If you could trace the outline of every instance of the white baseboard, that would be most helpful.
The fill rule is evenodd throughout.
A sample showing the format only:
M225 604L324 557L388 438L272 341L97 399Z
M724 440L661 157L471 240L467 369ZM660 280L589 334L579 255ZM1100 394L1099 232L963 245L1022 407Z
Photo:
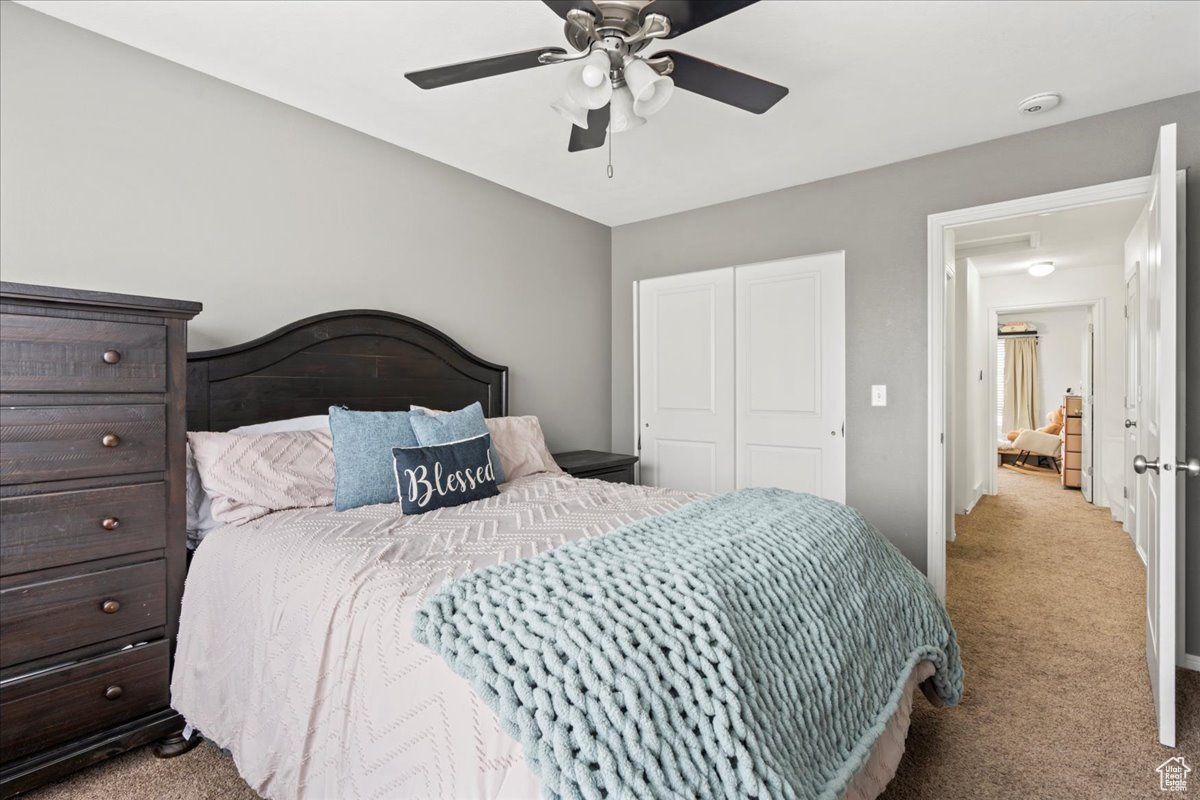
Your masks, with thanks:
M1196 655L1185 653L1182 658L1182 662L1178 665L1184 668L1200 672L1200 655Z
M955 513L966 514L970 514L979 501L982 497L983 493L981 485L977 485L971 492L971 498L965 508L959 510Z
M1110 504L1109 508L1112 519L1116 522L1124 524L1125 512L1124 504L1123 500L1119 500Z

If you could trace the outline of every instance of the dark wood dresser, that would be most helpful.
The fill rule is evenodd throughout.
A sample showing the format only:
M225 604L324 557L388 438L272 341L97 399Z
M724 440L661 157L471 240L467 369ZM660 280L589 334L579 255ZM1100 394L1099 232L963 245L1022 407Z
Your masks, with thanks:
M163 739L163 755L187 749L178 735L183 721L169 706L169 676L186 566L185 471L186 322L202 308L197 303L0 282L0 795L8 797L140 744Z

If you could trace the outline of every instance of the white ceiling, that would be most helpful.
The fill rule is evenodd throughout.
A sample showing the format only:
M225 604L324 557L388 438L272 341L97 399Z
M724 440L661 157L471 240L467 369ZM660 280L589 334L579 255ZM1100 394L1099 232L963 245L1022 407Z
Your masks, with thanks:
M606 150L567 153L568 126L548 106L564 86L568 67L550 66L429 91L420 90L402 77L407 71L544 46L565 46L560 18L535 0L307 0L20 0L24 5L404 147L605 224L622 224L856 171L1200 89L1200 2L994 2L810 2L767 0L645 52L669 47L789 86L791 94L761 117L682 91L648 124L613 138L614 179L605 178ZM1025 96L1044 91L1061 91L1066 99L1057 110L1024 118L1015 109Z
M971 255L970 259L983 277L1024 272L1032 262L1054 261L1056 271L1082 267L1111 266L1120 267L1124 262L1124 244L1145 202L1141 197L1042 215L1031 215L958 227L954 229L956 243L969 243L1017 234L1037 233L1038 245L1034 248L1014 248L995 253Z

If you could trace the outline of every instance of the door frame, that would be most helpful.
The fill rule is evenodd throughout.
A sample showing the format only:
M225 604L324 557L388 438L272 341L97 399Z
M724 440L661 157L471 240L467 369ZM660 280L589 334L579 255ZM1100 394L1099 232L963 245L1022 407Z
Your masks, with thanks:
M987 419L991 419L998 391L996 369L997 365L998 327L998 316L1015 313L1078 308L1090 310L1093 316L1092 419L1092 454L1093 505L1097 496L1096 486L1102 475L1102 459L1097 457L1104 449L1096 450L1096 422L1107 409L1107 403L1098 397L1094 387L1103 385L1105 379L1104 360L1106 356L1106 308L1105 297L1032 304L1019 304L1008 306L989 306L987 319L989 325L987 339L989 349L988 358L986 409L988 413ZM998 494L998 477L999 469L993 445L991 449L985 449L981 457L988 460L986 494L993 495ZM996 439L993 435L988 441Z
M1147 197L1152 187L1152 177L1147 176L932 214L927 219L927 539L926 571L927 579L937 595L944 603L946 591L946 527L945 514L947 490L948 415L944 400L946 381L945 367L946 335L944 324L946 300L944 272L946 256L944 238L948 230L962 225L1041 213L1068 210L1120 200Z

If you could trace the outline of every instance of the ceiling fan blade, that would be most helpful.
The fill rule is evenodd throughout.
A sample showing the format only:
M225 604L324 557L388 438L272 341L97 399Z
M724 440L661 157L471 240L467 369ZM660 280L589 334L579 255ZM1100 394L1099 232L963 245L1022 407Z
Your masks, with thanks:
M544 65L537 59L539 55L550 52L560 54L567 53L563 48L553 47L542 48L407 73L404 76L422 89L430 89L531 68Z
M574 152L602 147L606 140L610 116L610 106L606 105L599 109L592 109L588 111L588 128L584 129L573 124L568 146L568 152Z
M665 38L672 38L731 14L759 1L757 0L653 0L641 12L642 17L648 14L655 13L666 16L671 22L671 31Z
M669 74L676 87L761 115L789 93L787 88L731 69L684 54L672 51L655 53L655 57L668 55L674 63L674 68Z
M590 12L598 20L602 18L602 13L592 0L543 0L544 4L565 20L569 12L575 8L581 8Z

